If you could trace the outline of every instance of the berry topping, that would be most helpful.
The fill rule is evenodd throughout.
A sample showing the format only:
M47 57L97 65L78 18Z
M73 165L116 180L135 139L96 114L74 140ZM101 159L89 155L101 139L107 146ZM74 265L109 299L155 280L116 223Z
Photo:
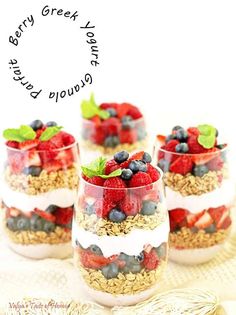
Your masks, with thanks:
M141 172L136 172L138 173L134 174L129 183L129 187L139 187L148 185L152 183L152 179L151 178L147 173Z
M208 151L202 146L202 145L198 143L198 136L193 135L189 137L187 142L188 144L189 149L189 153L197 154L200 153L204 153Z
M121 151L117 153L114 155L114 160L118 163L120 164L121 163L126 161L129 157L129 153L125 151Z
M151 163L152 161L151 155L149 153L145 152L144 153L142 159L143 162L147 163Z
M193 163L190 157L186 155L185 155L178 157L170 166L170 171L176 173L180 174L185 175L190 172L192 171Z
M196 227L199 229L204 229L208 227L213 223L213 219L212 218L209 214L208 212L204 212L204 213L195 224L195 228Z
M187 131L186 131L182 128L181 128L177 130L175 134L177 140L179 140L181 142L186 142L187 138L188 140L188 135Z
M178 224L185 219L187 212L186 210L179 208L177 209L176 209L169 211L170 222L174 222L174 223Z
M124 212L123 212L119 209L115 209L117 208L113 209L112 209L109 214L109 220L115 223L119 223L125 220L126 218L126 216Z
M119 269L116 263L112 263L102 268L102 273L105 278L108 279L116 278L118 276L119 270Z
M129 169L134 173L136 173L140 171L141 172L147 172L147 167L146 163L140 160L133 160L135 161L131 161L131 163L129 165Z
M153 201L151 201L145 200L147 201L143 201L141 212L141 214L146 215L151 215L155 214L155 213L157 209L157 203Z
M17 149L19 147L19 143L15 141L7 141L6 144L7 146L13 148Z
M135 196L134 198L129 197L131 196L126 196L125 198L121 200L119 204L119 208L124 212L126 216L134 216L138 213L139 213L141 208L141 204L140 199Z
M44 211L41 210L36 208L35 210L34 208L34 212L39 216L47 221L54 222L55 222L56 218L54 215L48 212Z
M179 141L177 140L170 140L164 147L165 150L168 151L172 152L176 152L176 147L179 143Z
M92 213L95 212L98 217L105 218L107 217L109 212L115 207L115 203L112 201L104 199L99 199L94 203L92 211Z
M107 161L105 165L105 174L108 175L114 171L120 168L120 165L113 159L108 161Z
M147 172L150 177L151 177L152 181L153 182L157 181L160 177L160 174L156 168L150 164L148 164L147 167Z
M121 120L122 124L122 129L128 130L129 129L133 129L135 127L135 123L132 117L130 116L124 116L124 118L123 116Z
M202 177L203 176L207 173L209 172L209 170L207 166L205 165L198 165L194 166L193 170L193 174L196 176Z
M38 177L41 173L42 172L42 168L38 166L29 166L31 167L27 167L23 169L23 172L24 174Z
M109 107L111 108L107 108L106 111L109 113L110 117L116 117L117 116L117 112L115 108Z
M179 143L181 144L177 144L175 148L176 152L179 153L187 153L189 151L188 144L186 143Z
M39 130L37 129L42 129L43 125L43 122L40 120L34 120L30 125L31 128L35 131Z
M105 138L104 145L106 147L111 147L113 148L117 146L120 142L119 138L116 136L109 136Z
M177 125L178 126L174 126L172 129L172 131L173 133L181 129L183 129L181 126Z
M144 252L144 259L143 264L145 268L149 270L153 270L157 268L159 263L159 261L157 253L154 248L153 248L149 253L145 251Z
M56 216L55 223L61 225L66 225L70 223L72 219L73 213L73 208L71 207L67 207L69 208L58 208L54 213L55 218Z
M33 148L35 148L39 145L40 141L37 139L33 140L27 140L23 142L19 143L19 149L22 150L29 150Z
M46 123L46 126L49 127L57 126L57 123L54 121L50 121Z
M133 172L129 169L123 169L121 174L121 178L124 180L130 180L133 175Z
M105 189L104 194L105 199L111 200L115 202L117 202L124 198L126 194L125 190L126 186L125 182L120 178L116 177L112 177L114 178L108 178L104 183L104 188L109 188L107 189ZM117 188L115 189L109 189L110 188ZM131 180L132 182L132 179Z

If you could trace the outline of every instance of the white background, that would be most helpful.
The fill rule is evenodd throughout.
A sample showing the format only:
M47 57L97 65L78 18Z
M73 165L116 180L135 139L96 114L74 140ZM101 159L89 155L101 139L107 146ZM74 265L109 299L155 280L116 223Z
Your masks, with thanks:
M145 114L149 129L153 135L157 133L166 133L174 124L182 124L186 126L202 123L210 123L215 125L232 146L232 153L236 155L236 134L234 109L236 101L236 5L235 1L211 1L207 0L189 1L164 1L150 0L146 1L130 0L112 1L106 0L62 1L4 1L1 7L1 17L0 21L1 39L0 79L1 86L0 129L17 126L37 118L44 120L55 120L79 137L80 121L80 103L83 98L88 98L91 91L94 91L97 101L129 101L140 107ZM100 66L94 72L94 85L85 88L76 95L55 103L44 95L35 100L31 98L23 86L12 80L12 73L7 66L10 58L17 58L23 74L37 89L58 90L69 88L78 82L87 70L89 63L89 50L79 26L88 20L96 25L95 36L98 42ZM72 11L79 10L79 18L76 22L69 20L62 16L41 16L41 10L45 5ZM13 34L24 19L31 14L35 17L35 26L26 28L19 41L18 48L8 43L8 37Z

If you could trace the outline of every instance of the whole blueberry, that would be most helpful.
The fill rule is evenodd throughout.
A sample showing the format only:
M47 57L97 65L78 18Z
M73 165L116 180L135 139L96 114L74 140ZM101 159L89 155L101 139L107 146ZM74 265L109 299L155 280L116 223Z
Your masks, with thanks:
M184 143L180 143L176 145L175 150L177 153L187 153L189 150L188 144L183 142Z
M209 172L209 170L207 166L205 165L196 165L193 169L193 174L196 176L201 177L205 175L205 174Z
M118 163L120 164L121 163L125 162L129 157L129 153L126 151L119 151L121 152L117 152L114 156L114 160Z
M85 213L89 215L91 215L95 213L95 209L94 209L93 205L87 204L85 207Z
M176 134L171 134L167 136L165 140L166 144L167 143L172 140L176 139Z
M118 276L119 270L117 264L113 263L110 264L102 268L102 270L101 270L103 275L106 279L110 279L115 278Z
M144 260L144 253L142 252L137 256L135 256L135 259L139 262L143 262Z
M43 230L43 226L45 221L43 219L36 215L33 215L30 220L30 229L34 231L41 231Z
M40 120L33 120L35 121L31 122L30 126L34 131L38 131L37 130L42 128L43 126L43 122Z
M218 129L216 129L216 133L215 136L218 137L219 133Z
M146 163L140 160L133 160L135 161L131 161L131 163L129 165L129 169L134 173L138 172L139 171L143 172L147 172L147 167Z
M157 203L151 200L146 200L144 201L143 201L142 205L141 214L144 215L151 215L155 214L155 213L157 209Z
M126 217L125 213L118 209L115 208L111 210L108 217L109 217L109 220L115 223L119 223L125 220L126 218Z
M172 132L176 131L180 129L183 129L181 126L177 125L172 128Z
M15 231L19 228L17 228L17 223L18 219L14 217L11 217L7 218L6 222L7 228L11 230L11 231Z
M107 108L106 110L110 115L110 117L116 117L117 115L117 111L113 108Z
M134 274L140 273L142 269L142 266L139 264L131 264L129 267L130 272Z
M146 129L142 127L138 127L137 132L138 141L140 141L146 138L147 134L146 130L144 130Z
M43 225L43 231L44 231L48 233L52 232L54 231L56 227L54 223L53 222L45 221Z
M188 138L188 134L187 131L182 128L180 130L179 128L176 132L176 139L180 141L181 142L186 142Z
M151 163L152 161L151 155L149 153L145 152L142 158L142 161L146 163Z
M41 174L42 170L42 168L38 166L31 166L24 168L23 172L25 175L29 175L37 177Z
M116 147L120 142L118 137L116 136L110 136L106 137L104 144L105 147Z
M102 250L96 245L90 245L88 249L95 254L101 256L103 255Z
M124 118L123 116L121 120L122 124L122 129L128 130L129 129L133 129L135 127L135 123L132 118L131 116L124 116Z
M49 127L57 126L57 123L54 121L50 121L46 123L46 126Z
M169 171L170 162L168 162L168 161L164 159L160 159L158 162L158 168L159 166L164 173L165 173Z
M22 217L20 217L17 222L17 229L20 230L28 230L30 226L30 222L28 218Z
M121 174L121 178L124 180L130 180L133 175L133 172L129 169L123 169Z
M58 208L59 207L55 205L51 205L47 207L45 211L49 213L51 213L55 212Z
M161 244L160 246L156 248L156 250L157 254L160 259L165 258L167 255L167 249L166 244Z
M217 144L219 145L215 146L221 150L226 146L223 144Z
M211 224L211 225L206 228L205 227L205 232L211 234L215 232L216 232L216 228L215 224Z
M75 244L77 247L80 246L79 240L76 238L75 240Z

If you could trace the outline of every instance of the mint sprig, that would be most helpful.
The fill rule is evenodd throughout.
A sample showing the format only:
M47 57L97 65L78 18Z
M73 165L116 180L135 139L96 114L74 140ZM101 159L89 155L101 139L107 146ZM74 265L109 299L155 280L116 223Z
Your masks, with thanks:
M81 166L82 171L84 175L90 178L95 177L93 176L98 176L102 178L106 179L119 176L121 175L122 171L121 169L118 169L114 171L108 175L105 174L105 166L107 159L102 157L99 157L99 158L95 160L89 164L85 166Z
M39 139L44 142L44 141L48 141L49 140L54 136L60 132L60 130L64 127L58 126L50 126L52 127L48 127L44 130Z
M110 116L110 115L107 111L100 109L98 105L96 103L94 98L94 94L92 93L89 100L83 100L81 104L81 110L83 118L88 119L90 119L97 115L101 118L105 120L109 118Z
M198 143L204 147L206 149L210 149L214 147L216 138L216 128L210 125L204 124L205 125L200 125L199 124L198 129L200 133L198 137Z
M10 141L23 142L27 140L34 140L36 137L36 133L30 126L26 125L21 125L20 128L16 129L12 128L4 130L3 132L3 136L6 140Z

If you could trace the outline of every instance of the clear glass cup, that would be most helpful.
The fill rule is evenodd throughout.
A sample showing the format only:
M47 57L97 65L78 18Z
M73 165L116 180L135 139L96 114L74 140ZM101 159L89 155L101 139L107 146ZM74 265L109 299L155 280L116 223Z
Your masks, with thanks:
M81 149L82 147L81 156L83 162L83 154L84 156L84 161L93 160L101 155L108 157L108 158L114 155L116 152L124 150L130 153L134 152L139 149L145 149L147 146L147 134L146 130L145 121L143 117L135 120L132 120L131 129L122 129L121 123L117 124L116 121L109 120L97 123L91 120L83 119L82 118L81 138Z
M197 154L187 154L171 152L162 149L157 141L154 151L154 159L159 167L163 170L167 205L169 213L170 223L170 259L176 262L186 264L197 264L206 262L213 258L222 248L230 233L232 222L230 212L234 196L234 186L231 181L229 176L227 155L228 153L228 147L226 146L214 152ZM185 165L190 165L191 172L187 172L188 166L185 173Z
M114 188L108 188L92 185L81 178L80 185L79 201L74 215L72 239L74 251L75 266L79 269L83 285L92 298L101 304L110 306L117 305L128 305L143 301L153 295L167 263L169 227L169 222L163 189L162 176L159 180L152 184L143 187L118 189Z
M6 155L2 185L2 198L3 230L8 244L11 249L20 254L27 257L38 259L50 257L57 258L64 258L68 256L72 253L71 240L71 230L74 205L78 197L78 184L79 178L78 173L79 157L78 144L75 143L67 147L44 151L35 149L25 150L16 149L6 146L5 149Z

